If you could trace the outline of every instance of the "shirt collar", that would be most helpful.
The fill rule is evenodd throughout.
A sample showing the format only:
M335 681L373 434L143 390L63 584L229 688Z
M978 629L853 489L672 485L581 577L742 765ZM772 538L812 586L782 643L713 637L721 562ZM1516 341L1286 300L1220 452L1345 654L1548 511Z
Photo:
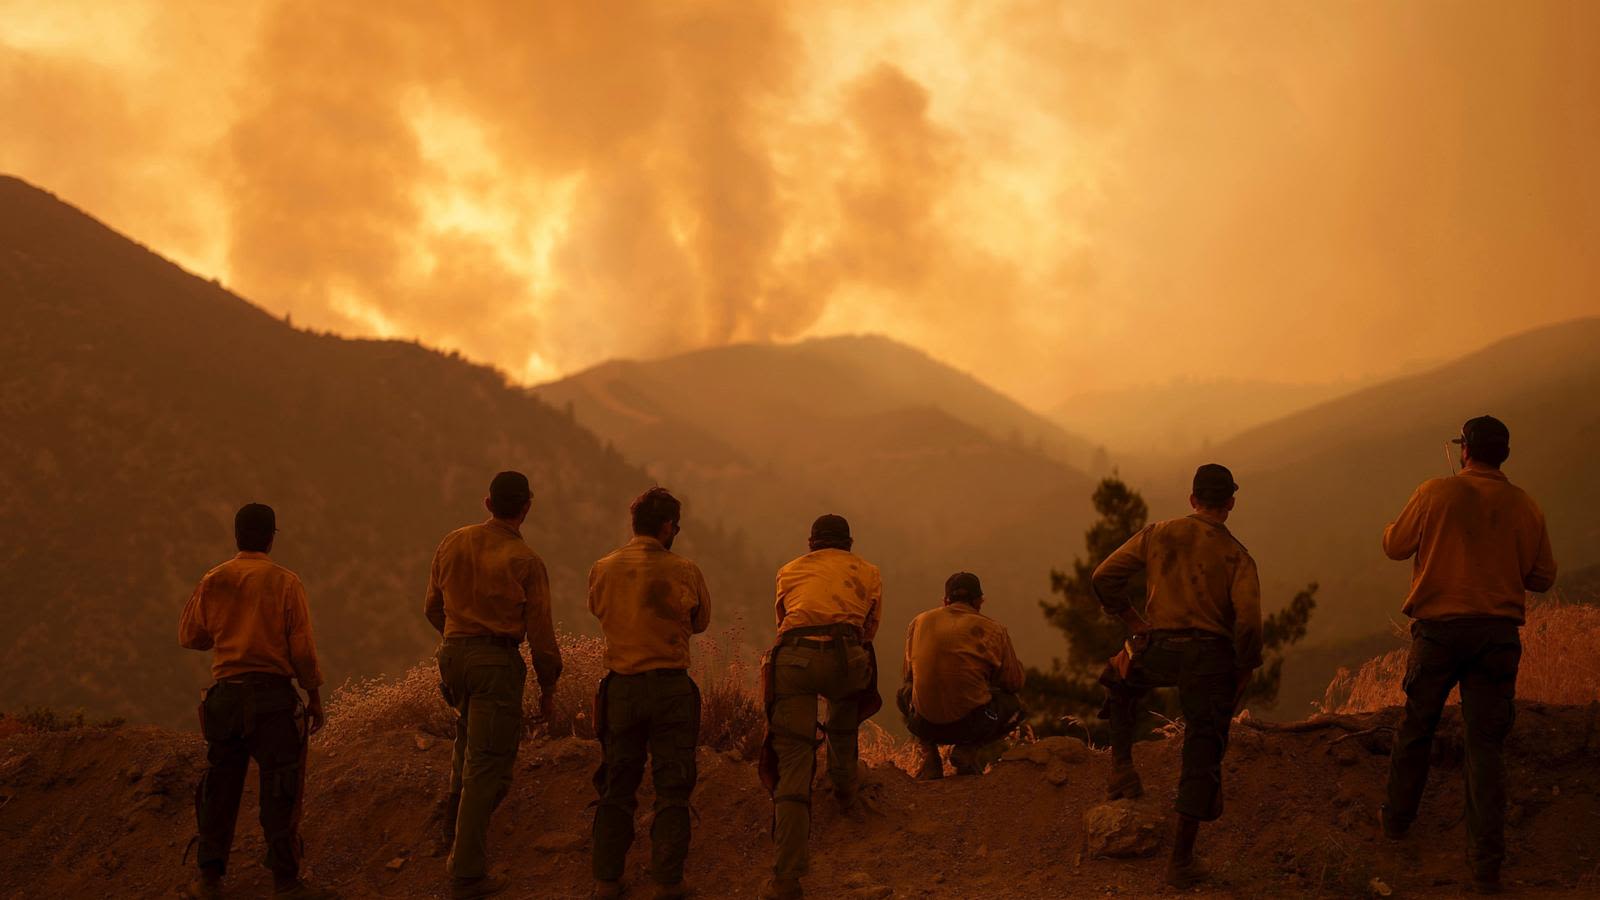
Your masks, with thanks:
M635 535L627 546L634 547L639 547L647 550L660 551L666 552L665 546L656 538L652 536L642 535Z
M1459 472L1459 475L1481 477L1501 481L1508 481L1507 476L1501 470L1470 464Z
M254 551L240 551L235 554L235 559L262 560L266 560L270 558L267 553Z
M506 521L492 516L486 520L485 524L501 531L519 538L522 537L520 529L512 525Z

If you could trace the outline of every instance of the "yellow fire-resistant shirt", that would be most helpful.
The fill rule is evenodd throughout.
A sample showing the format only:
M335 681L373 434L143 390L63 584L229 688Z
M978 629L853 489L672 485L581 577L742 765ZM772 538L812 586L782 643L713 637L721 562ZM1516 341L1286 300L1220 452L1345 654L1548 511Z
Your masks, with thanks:
M482 636L498 636L520 641L526 636L538 682L543 689L555 685L563 666L554 631L547 569L542 560L525 542L517 528L492 517L485 522L458 529L445 537L434 556L423 610L429 622L446 638Z
M211 570L202 578L182 612L179 628L179 644L186 649L213 651L212 676L218 680L249 673L274 673L296 678L303 689L317 689L323 682L312 634L306 591L297 575L271 561L265 553L244 552Z
M636 674L656 669L687 669L690 665L689 637L707 630L711 617L710 597L703 574L695 563L668 550L654 537L636 536L631 542L595 563L589 577L588 603L590 611L598 618L606 641L606 665L617 674Z
M876 566L848 551L830 548L815 551L794 559L779 570L776 580L776 615L779 635L794 628L845 623L861 628L863 641L873 641L881 619L882 585L880 572Z
M1499 617L1524 621L1526 591L1543 592L1553 586L1557 570L1543 513L1527 493L1509 482L1501 471L1471 465L1453 477L1432 479L1419 486L1397 519L1385 528L1382 548L1391 559L1402 560L1415 556L1411 589L1402 611L1413 619L1437 620L1464 617Z
M912 685L912 706L919 716L937 725L955 722L989 702L995 688L1015 694L1024 685L1024 672L1005 627L965 603L956 602L918 614L908 627L902 678Z
M1127 587L1131 576L1146 570L1147 600L1144 616L1154 630L1203 630L1232 639L1237 670L1249 670L1261 666L1262 630L1259 577L1252 557L1223 524L1194 515L1148 525L1102 562L1092 575L1092 587L1104 610L1115 615L1128 607Z

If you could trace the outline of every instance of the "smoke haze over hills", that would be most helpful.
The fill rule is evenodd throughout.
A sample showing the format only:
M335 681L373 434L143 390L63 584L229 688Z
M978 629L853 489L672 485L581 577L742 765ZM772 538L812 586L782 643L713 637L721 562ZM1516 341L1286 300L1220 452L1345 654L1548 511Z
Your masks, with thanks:
M281 315L350 335L418 337L538 383L610 359L660 356L723 343L870 331L892 334L1044 410L1079 392L1193 377L1319 384L1394 372L1399 360L1452 357L1514 331L1594 312L1600 273L1590 247L1599 225L1600 79L1591 46L1600 7L1578 0L1509 8L1489 0L1444 4L1210 3L1173 15L1167 3L784 3L403 5L260 0L194 5L0 0L1 167L58 190Z

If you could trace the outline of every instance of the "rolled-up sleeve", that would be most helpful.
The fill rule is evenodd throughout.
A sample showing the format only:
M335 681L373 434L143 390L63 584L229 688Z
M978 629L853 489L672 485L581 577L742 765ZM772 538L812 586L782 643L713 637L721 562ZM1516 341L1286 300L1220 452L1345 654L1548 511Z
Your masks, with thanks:
M308 690L319 688L323 682L313 636L307 596L302 583L297 578L290 583L286 600L287 610L286 621L290 661L301 687Z
M179 625L179 643L182 648L194 650L210 650L214 645L214 639L205 626L203 612L203 599L206 583L203 579L193 591L182 612Z
M1132 577L1146 568L1145 545L1151 527L1147 526L1132 537L1103 561L1095 570L1091 579L1092 588L1101 607L1109 614L1117 615L1130 607L1131 601L1128 595L1128 586Z
M563 669L561 654L553 623L553 611L547 570L541 559L530 558L524 584L525 595L524 616L526 635L537 680L542 690L549 690L557 681Z
M1235 571L1231 589L1231 598L1234 615L1234 631L1235 669L1242 671L1252 670L1262 665L1262 627L1259 577L1257 567L1252 558L1245 554Z

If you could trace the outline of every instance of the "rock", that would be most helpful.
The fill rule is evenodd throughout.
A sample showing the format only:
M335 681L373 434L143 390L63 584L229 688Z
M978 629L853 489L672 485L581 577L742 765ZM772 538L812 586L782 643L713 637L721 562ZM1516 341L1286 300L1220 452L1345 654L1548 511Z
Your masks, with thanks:
M414 745L417 751L425 751L431 748L433 744L433 740L420 734L414 737Z
M1067 764L1058 758L1054 758L1045 766L1045 779L1051 784L1058 787L1065 784L1069 780L1070 772Z
M842 881L844 887L853 889L871 886L874 883L872 877L866 872L857 871L846 874Z
M546 852L569 852L581 849L585 843L585 838L580 835L568 832L546 832L535 839L532 843L534 849Z
M398 872L404 867L407 861L406 857L395 857L386 864L386 869L392 872Z
M1153 855L1160 846L1162 821L1130 800L1120 800L1091 807L1084 815L1084 829L1086 850L1091 857L1143 857Z
M1391 888L1380 878L1374 877L1369 882L1368 886L1369 890L1374 896L1385 897L1391 896L1393 892Z

